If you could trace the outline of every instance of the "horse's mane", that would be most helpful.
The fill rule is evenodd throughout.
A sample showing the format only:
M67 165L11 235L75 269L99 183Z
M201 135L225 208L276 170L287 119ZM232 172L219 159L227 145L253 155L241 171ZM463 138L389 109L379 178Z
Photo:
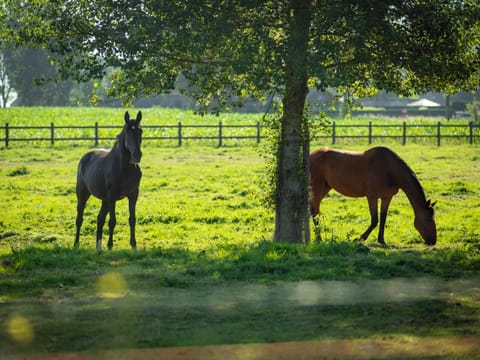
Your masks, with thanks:
M120 142L125 136L126 125L125 124L122 128L121 132L116 135L115 143L114 144L112 148L112 150L114 146L120 143Z
M116 135L116 142L118 142L121 138L122 137L125 135L125 129L126 125L125 124L122 128L121 132Z
M402 167L406 170L415 186L416 187L417 187L421 195L425 200L426 202L426 196L423 188L416 174L410 167L399 155L392 151L391 152L391 153Z

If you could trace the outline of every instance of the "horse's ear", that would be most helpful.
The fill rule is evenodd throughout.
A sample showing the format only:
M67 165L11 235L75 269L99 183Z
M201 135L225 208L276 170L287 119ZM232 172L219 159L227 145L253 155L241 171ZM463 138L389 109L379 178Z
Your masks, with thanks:
M434 201L434 202L429 205L433 208L436 204L437 202L437 201Z
M128 123L130 121L130 117L128 111L126 111L124 118L125 119L125 123Z
M136 119L136 123L139 124L142 118L142 115L141 111L138 111Z

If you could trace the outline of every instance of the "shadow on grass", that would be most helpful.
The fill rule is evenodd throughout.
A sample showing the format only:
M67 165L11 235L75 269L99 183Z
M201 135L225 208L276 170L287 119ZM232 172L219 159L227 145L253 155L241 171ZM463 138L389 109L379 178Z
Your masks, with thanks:
M29 352L119 349L168 346L299 341L336 338L343 339L406 336L451 336L480 334L480 290L478 286L479 259L465 250L453 249L423 249L370 248L358 243L319 243L306 246L262 242L252 247L227 247L195 252L180 248L112 251L99 254L92 250L31 247L20 250L10 256L3 256L0 276L1 300L0 315L7 325L0 328L0 355ZM18 314L27 320L34 332L33 339L26 344L13 341L8 326L10 320ZM110 274L115 274L113 288L103 293L99 285Z
M222 245L206 250L192 251L186 248L154 248L147 250L131 250L107 251L99 254L95 250L62 248L57 246L27 247L17 251L13 254L0 256L0 282L3 289L12 295L16 292L23 295L34 294L50 287L87 286L102 273L113 271L120 272L137 290L149 290L152 282L158 287L186 287L221 283L225 281L246 281L256 283L266 283L278 281L327 280L369 280L399 278L435 277L444 279L480 276L480 253L469 248L435 248L401 249L393 247L368 247L361 243L351 242L320 242L307 246L263 241L253 246L245 247Z

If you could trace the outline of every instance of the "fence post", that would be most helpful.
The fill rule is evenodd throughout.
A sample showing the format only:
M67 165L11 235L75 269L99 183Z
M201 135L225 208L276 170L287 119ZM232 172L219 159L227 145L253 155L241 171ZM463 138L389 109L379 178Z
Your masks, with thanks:
M178 147L181 147L182 145L182 124L179 120L178 125Z
M217 146L221 147L222 145L222 121L219 121L219 145Z
M473 142L473 123L471 120L469 123L469 142L472 146Z
M8 147L9 145L9 125L8 121L5 125L5 147Z
M406 145L406 138L407 128L406 123L407 122L403 121L403 126L402 141L402 145Z
M440 146L441 144L441 124L439 121L437 124L437 146Z
M51 145L54 145L54 125L53 121L50 125L51 141Z
M94 130L95 134L94 133L95 141L95 146L98 146L99 142L99 135L98 122L95 122L95 126Z
M335 144L336 138L336 123L334 120L332 123L332 144Z
M369 125L369 134L368 136L369 146L372 142L372 123L370 120Z
M260 126L260 122L257 121L257 144L259 144L261 139L261 137L260 130L261 132Z

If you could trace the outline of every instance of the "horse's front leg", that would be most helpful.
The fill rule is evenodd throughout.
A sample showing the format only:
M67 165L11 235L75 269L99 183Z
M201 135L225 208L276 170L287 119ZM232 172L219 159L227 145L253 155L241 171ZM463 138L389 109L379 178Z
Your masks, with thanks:
M133 249L137 248L136 247L135 229L136 221L136 204L138 197L138 188L135 192L128 197L129 203L129 214L130 236L130 244Z
M116 216L115 207L116 201L111 199L109 201L109 211L110 215L109 224L109 237L107 245L108 249L111 250L113 246L113 237L114 229L116 225Z
M370 225L367 229L357 240L360 241L365 241L376 226L377 226L378 222L378 199L375 197L370 196L372 197L367 197L371 217L371 221Z
M103 228L108 210L108 202L102 199L102 203L101 208L97 217L97 230L96 243L96 247L97 251L102 251L102 238Z
M384 237L384 232L386 221L389 204L390 204L392 197L388 197L386 198L382 198L381 201L380 222L380 226L378 236L378 242L381 244L385 244Z

